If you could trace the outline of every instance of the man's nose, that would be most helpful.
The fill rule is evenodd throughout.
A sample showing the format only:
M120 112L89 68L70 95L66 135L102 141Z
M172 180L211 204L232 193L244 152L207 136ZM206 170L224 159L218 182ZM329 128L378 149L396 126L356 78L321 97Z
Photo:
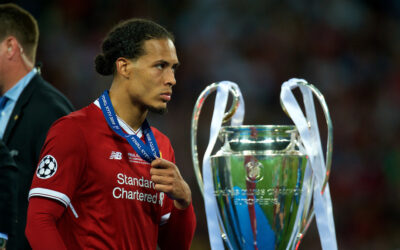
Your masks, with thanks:
M177 83L176 82L175 73L173 69L170 69L166 75L165 84L167 84L173 86Z

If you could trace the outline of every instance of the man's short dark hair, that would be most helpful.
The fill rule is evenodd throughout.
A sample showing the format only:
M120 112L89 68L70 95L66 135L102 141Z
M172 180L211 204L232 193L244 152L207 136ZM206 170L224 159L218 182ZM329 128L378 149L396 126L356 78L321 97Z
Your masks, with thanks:
M173 35L162 26L152 21L143 19L137 19L135 18L124 21L120 23L112 29L102 43L102 54L100 54L96 57L95 62L96 71L102 75L112 75L115 71L115 61L120 57L124 57L130 59L137 59L145 53L143 46L145 41L153 39L169 39L174 41Z
M28 58L34 62L35 60L39 36L39 30L37 22L35 18L28 12L22 8L17 5L12 3L6 4L0 4L0 41L3 41L6 37L10 36L14 36L19 42Z

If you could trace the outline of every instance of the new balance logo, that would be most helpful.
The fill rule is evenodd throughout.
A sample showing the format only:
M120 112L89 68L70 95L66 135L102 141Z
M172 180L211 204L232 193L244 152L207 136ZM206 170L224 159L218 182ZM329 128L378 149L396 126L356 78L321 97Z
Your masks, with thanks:
M112 151L110 156L109 159L121 160L122 158L122 154L123 153L119 152Z

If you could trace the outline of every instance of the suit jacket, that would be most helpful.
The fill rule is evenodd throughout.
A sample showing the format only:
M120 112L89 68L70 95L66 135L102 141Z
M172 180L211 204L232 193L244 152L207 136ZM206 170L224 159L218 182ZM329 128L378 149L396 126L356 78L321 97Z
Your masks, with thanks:
M3 139L9 150L10 154L14 159L18 168L17 193L17 215L13 225L16 234L11 234L7 246L7 250L22 249L30 249L24 233L26 224L28 201L28 195L33 177L39 158L40 152L48 131L53 122L59 118L73 111L73 107L66 97L48 83L37 73L25 88L18 99L7 124Z
M12 224L16 217L16 209L17 173L17 168L16 164L14 160L11 156L7 147L0 138L0 232L5 233L9 235L12 233Z

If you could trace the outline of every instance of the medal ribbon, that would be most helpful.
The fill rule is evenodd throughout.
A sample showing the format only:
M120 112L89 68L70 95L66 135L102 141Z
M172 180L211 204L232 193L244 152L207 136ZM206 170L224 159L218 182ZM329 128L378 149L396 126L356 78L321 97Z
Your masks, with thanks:
M146 144L135 134L128 134L124 132L120 126L116 115L109 96L108 90L105 90L99 99L100 106L104 116L110 128L116 133L128 141L128 142L141 158L145 160L150 163L157 158L161 157L160 156L159 150L153 133L146 119L141 126L142 131L145 136L145 140Z

